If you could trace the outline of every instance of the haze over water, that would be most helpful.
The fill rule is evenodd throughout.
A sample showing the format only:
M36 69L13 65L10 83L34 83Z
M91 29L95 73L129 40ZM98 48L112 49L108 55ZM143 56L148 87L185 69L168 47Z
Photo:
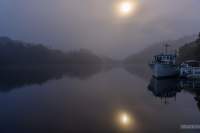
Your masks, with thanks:
M200 0L108 0L40 0L0 0L0 36L7 36L19 40L23 40L29 42L42 43L48 46L68 51L76 49L85 48L95 52L97 54L110 56L117 59L121 59L142 49L154 43L167 40L172 40L180 38L186 35L192 35L198 33L200 30L200 24L199 10ZM125 17L118 10L115 6L122 1L133 1L131 2L137 1L137 6L134 6L134 10L125 4L125 9L123 7L119 10L131 12Z
M199 14L200 8L200 0L0 0L0 133L121 133L125 132L136 133L180 133L185 132L198 133L200 129L200 80L181 79L177 78L158 79L152 78L152 75L147 65L151 61L151 57L163 51L162 45L168 46L171 45L169 51L177 54L177 64L189 60L200 60L200 33L197 35L200 30L200 19ZM171 62L166 64L171 65Z

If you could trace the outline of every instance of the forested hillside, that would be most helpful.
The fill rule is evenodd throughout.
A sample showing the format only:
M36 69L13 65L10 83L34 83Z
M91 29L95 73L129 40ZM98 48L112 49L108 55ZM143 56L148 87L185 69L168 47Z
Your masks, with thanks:
M0 65L29 64L56 64L98 64L103 62L103 60L99 57L90 51L89 50L81 49L78 51L74 51L66 53L59 50L57 50L51 49L40 44L32 44L14 40L11 39L6 37L0 37Z
M196 60L200 61L200 32L199 35L197 39L196 40L186 44L184 46L180 47L179 51L178 62L180 62L180 63L186 60Z

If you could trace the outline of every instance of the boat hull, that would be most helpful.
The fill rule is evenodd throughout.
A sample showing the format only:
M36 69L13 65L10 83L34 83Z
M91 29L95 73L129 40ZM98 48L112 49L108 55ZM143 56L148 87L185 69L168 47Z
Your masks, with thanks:
M177 65L176 67L176 65L168 64L152 64L150 65L152 70L153 76L154 77L159 78L170 77L174 77L178 75Z

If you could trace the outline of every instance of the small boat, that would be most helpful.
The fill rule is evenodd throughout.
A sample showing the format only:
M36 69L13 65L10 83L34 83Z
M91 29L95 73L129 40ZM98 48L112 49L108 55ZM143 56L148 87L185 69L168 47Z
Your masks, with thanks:
M165 46L165 53L159 54L154 56L150 64L149 64L152 70L153 76L154 77L158 78L167 77L171 77L178 76L179 70L178 72L178 68L176 64L176 54L170 54L167 52L167 48L170 46L167 44Z
M185 78L200 78L200 62L198 61L193 60L189 60L187 61L186 61L181 64L179 70L180 68L180 77Z

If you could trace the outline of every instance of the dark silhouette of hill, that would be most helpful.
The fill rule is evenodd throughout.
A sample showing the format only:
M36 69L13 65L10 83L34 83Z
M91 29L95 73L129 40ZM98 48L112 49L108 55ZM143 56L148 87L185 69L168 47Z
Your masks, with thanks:
M187 60L196 60L200 61L200 32L199 35L197 39L196 40L186 44L183 46L179 48L179 52L178 61L180 63Z
M154 56L152 55L158 54L162 52L163 52L164 48L164 44L167 43L171 45L170 52L175 52L175 50L187 43L191 42L191 41L195 40L196 36L197 35L194 35L190 36L186 36L177 40L167 41L156 43L135 54L128 56L124 61L125 64L142 64L140 65L148 64L148 63L151 59Z
M14 40L11 39L6 37L0 37L0 65L7 65L22 64L20 65L29 64L56 64L99 64L103 62L102 59L90 51L89 50L81 49L78 51L74 51L66 53L62 52L63 51L51 49L40 44L32 44Z

